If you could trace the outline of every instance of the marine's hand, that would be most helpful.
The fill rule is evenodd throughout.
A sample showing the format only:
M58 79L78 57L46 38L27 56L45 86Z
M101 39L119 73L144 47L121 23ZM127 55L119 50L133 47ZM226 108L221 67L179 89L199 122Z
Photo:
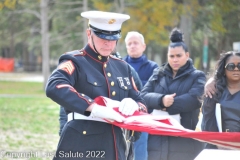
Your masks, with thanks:
M216 91L214 78L210 78L205 85L204 90L204 94L207 98L209 96L211 99L213 94L214 95Z
M139 109L139 107L138 105L133 99L129 98L125 98L120 102L119 111L124 115L128 115L126 116L130 115L134 115L132 114Z
M96 117L110 120L111 121L123 122L125 119L124 117L117 112L112 109L111 107L107 107L101 106L97 104L94 104L92 108L91 115L89 116Z
M167 107L171 106L172 105L174 101L174 97L176 96L176 93L172 93L174 94L166 95L164 96L162 100L164 106Z

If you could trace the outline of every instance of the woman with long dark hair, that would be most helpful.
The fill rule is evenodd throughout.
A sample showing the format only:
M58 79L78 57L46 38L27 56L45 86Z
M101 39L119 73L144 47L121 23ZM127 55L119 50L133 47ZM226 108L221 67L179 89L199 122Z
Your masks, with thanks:
M202 108L203 117L202 124L202 131L214 131L219 132L219 129L217 123L215 112L216 104L219 103L221 107L221 113L222 125L221 127L223 132L240 132L240 52L228 51L230 52L223 53L220 58L216 66L216 72L214 77L216 92L213 96L213 98L205 97ZM219 147L209 144L205 148L217 148Z

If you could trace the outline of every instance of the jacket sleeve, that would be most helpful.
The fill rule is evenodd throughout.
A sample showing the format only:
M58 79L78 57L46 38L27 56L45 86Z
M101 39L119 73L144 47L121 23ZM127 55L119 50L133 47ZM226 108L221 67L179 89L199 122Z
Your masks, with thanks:
M203 103L202 108L202 112L203 116L201 125L202 131L206 131L219 132L217 125L216 117L215 114L215 110L216 102L213 98L205 97ZM211 149L217 149L217 147L218 146L207 143L206 147L204 148Z
M156 76L152 75L147 82L143 88L141 92L141 95L145 101L148 108L151 109L163 109L160 106L160 101L161 101L163 96L165 95L163 94L154 92L154 89L156 86L155 87L156 83Z
M86 95L77 92L73 86L74 86L76 81L77 81L78 74L82 74L78 71L79 67L73 62L76 61L73 57L66 57L66 55L63 55L64 59L60 62L58 66L49 77L46 87L46 95L54 101L60 105L65 107L65 109L70 111L75 112L82 114L84 114L89 105L94 101L91 98Z
M213 98L205 97L203 103L202 107L202 111L203 117L201 127L203 131L212 131L217 132L219 131L217 125L216 117L215 114L216 102Z
M205 74L202 72L196 72L196 77L195 75L193 83L188 92L179 96L176 95L175 99L174 97L174 102L171 106L166 108L167 112L171 115L178 114L184 112L188 112L192 111L201 107L201 103L200 101L204 91L204 87L206 80Z

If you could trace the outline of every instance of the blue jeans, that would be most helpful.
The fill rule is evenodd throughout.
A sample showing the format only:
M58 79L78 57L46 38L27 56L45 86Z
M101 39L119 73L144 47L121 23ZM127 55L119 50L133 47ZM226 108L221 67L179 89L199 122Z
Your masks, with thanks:
M147 160L148 155L147 151L147 147L148 133L146 132L142 132L142 133L139 139L135 142L134 143L134 160Z

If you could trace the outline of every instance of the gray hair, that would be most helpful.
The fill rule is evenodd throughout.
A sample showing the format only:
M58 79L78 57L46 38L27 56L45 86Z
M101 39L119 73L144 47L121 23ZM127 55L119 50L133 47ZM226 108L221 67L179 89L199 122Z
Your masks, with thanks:
M128 32L125 38L125 43L127 43L128 39L132 37L132 36L136 36L139 37L140 40L144 45L145 43L143 35L136 31L131 31L129 32Z

